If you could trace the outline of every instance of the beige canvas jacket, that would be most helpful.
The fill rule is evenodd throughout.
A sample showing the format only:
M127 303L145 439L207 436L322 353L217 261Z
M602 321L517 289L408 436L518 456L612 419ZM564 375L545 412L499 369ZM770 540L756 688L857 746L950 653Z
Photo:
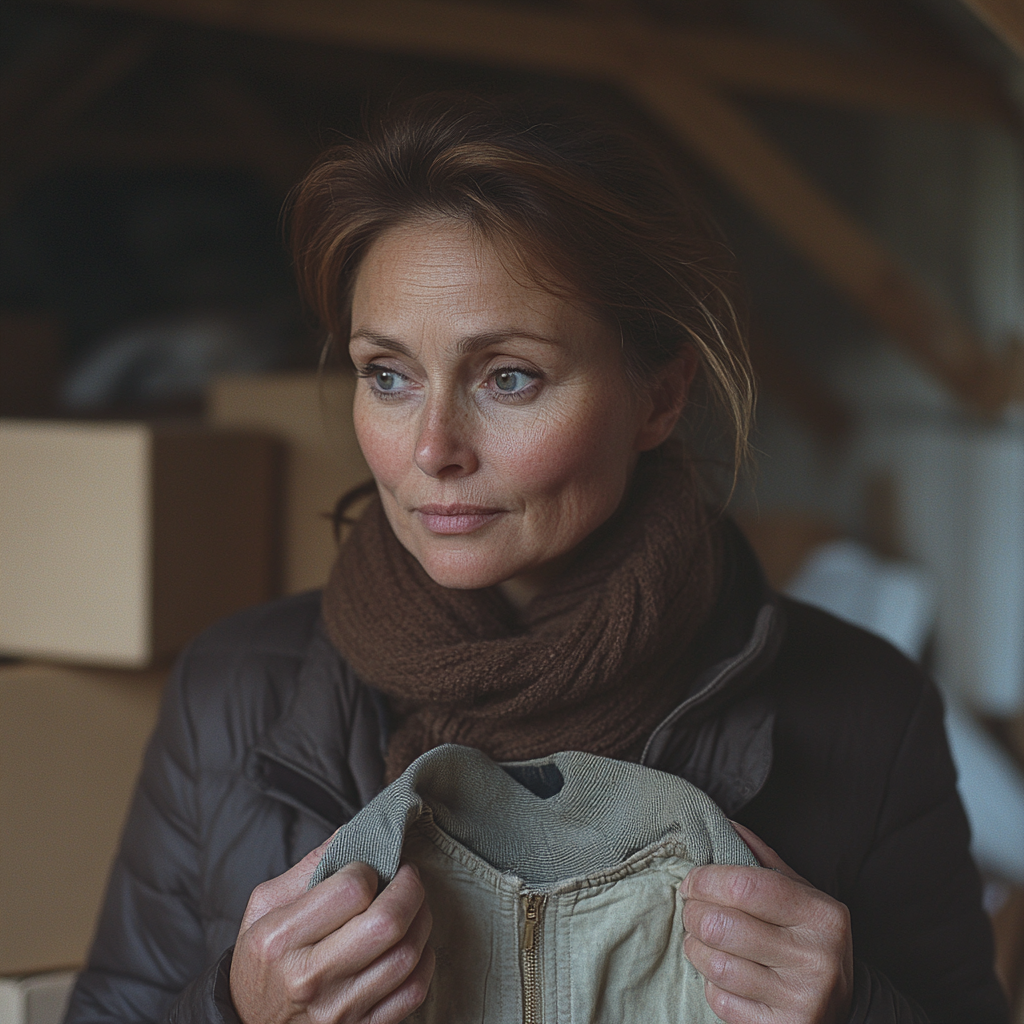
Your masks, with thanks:
M692 866L709 863L756 865L756 861L712 800L686 780L642 766L579 752L563 752L541 760L499 765L472 748L446 744L423 755L335 835L310 883L312 887L353 859L368 862L387 883L403 858L419 867L434 918L431 942L438 962L427 1001L409 1020L422 1024L699 1024L717 1021L703 995L703 981L683 954L682 900L677 887Z

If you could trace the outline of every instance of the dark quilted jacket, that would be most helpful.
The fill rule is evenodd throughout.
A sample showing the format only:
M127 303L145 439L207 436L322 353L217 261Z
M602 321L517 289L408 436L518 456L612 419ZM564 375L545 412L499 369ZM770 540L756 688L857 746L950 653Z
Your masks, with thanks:
M683 776L707 791L730 816L751 828L811 883L847 904L852 914L857 968L853 1022L1001 1022L1008 1012L992 970L992 943L942 725L941 703L930 681L886 643L820 612L770 594L745 543L732 538L723 595L700 644L700 671L686 701L652 734L644 761ZM260 882L284 872L381 790L388 710L380 696L358 680L329 644L320 625L320 596L314 592L237 614L200 637L183 656L169 684L113 871L91 956L72 997L67 1024L171 1021L192 1024L237 1024L226 982L232 947L250 892Z

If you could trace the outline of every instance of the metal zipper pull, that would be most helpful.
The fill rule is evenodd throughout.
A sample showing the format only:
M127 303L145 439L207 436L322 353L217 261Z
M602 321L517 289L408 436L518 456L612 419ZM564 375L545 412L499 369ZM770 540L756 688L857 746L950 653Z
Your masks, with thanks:
M525 893L520 896L523 913L523 927L520 948L520 961L522 977L522 990L523 1024L541 1024L541 982L540 945L541 937L539 929L545 897L536 893Z
M542 897L536 894L527 894L522 897L524 912L524 927L522 945L523 950L529 950L534 948L536 941L536 930L539 918L539 909Z

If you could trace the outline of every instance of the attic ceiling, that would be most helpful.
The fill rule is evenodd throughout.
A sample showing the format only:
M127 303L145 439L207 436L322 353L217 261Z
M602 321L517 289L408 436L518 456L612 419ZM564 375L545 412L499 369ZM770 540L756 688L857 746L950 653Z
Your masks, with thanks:
M332 131L352 129L366 96L457 85L491 91L553 82L563 92L574 90L667 136L696 170L738 199L850 304L969 408L988 416L1024 396L1024 350L1019 344L994 353L953 303L924 283L763 127L750 104L780 102L860 116L911 115L996 126L1023 139L1020 54L1024 52L1024 0L575 0L571 2L449 2L445 0L287 0L79 0L64 4L8 3L0 55L0 129L8 139L0 166L0 215L33 179L59 165L243 167L254 171L279 195L295 181ZM849 418L837 399L811 380L785 347L761 332L753 348L764 375L818 434L839 434Z

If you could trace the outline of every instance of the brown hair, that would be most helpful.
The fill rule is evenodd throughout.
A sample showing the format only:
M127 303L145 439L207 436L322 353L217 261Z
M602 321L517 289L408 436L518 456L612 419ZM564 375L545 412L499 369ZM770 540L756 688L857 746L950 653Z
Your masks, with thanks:
M733 295L734 279L731 257L669 168L633 135L584 115L521 99L501 101L463 95L437 94L416 100L371 124L363 136L328 150L294 190L289 209L292 250L302 293L329 333L327 342L348 337L351 290L367 248L387 229L419 218L450 217L465 220L541 285L579 300L620 330L628 373L635 386L646 387L659 367L676 358L688 343L697 349L711 402L725 414L737 467L746 454L754 404L754 382Z

